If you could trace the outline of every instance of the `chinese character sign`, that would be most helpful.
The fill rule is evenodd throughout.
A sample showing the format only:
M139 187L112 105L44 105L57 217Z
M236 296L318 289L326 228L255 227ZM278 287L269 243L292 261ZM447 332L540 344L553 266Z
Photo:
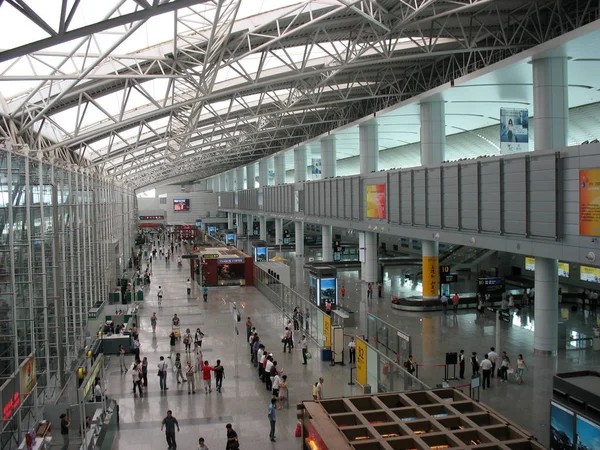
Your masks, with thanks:
M436 256L422 256L422 275L423 297L427 298L436 297L439 295L439 258Z
M367 345L362 339L358 338L356 340L356 380L359 385L363 386L367 384Z
M367 218L382 219L386 218L386 184L378 184L376 185L366 185L366 214Z
M595 236L600 236L600 169L588 169L579 171L579 229L580 235Z
M500 148L502 154L509 154L529 151L528 136L528 109L501 108L500 113Z

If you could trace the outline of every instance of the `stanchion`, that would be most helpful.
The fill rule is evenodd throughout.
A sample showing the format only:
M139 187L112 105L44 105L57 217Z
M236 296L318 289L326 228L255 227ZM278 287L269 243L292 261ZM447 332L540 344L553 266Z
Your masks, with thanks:
M356 367L355 365L354 367L350 367L350 383L349 381L348 385L355 385L355 383L353 381L353 377L352 375L353 371Z

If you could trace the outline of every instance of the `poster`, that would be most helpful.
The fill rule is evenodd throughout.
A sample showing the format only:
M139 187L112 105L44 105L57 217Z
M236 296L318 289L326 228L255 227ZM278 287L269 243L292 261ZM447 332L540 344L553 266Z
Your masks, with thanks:
M379 184L375 185L365 185L366 193L366 212L367 218L384 219L386 218L386 184Z
M322 171L322 160L319 158L312 158L311 169L311 174L313 175L313 179L317 179L321 177Z
M595 236L600 236L600 169L588 169L579 171L579 231L580 235Z
M331 347L331 319L329 315L325 314L323 316L323 325L324 343L324 347Z
M554 402L551 402L551 425L550 429L551 433L550 440L550 450L570 450L573 448L574 436L573 423L574 415L572 411L570 411Z
M528 136L528 109L501 108L500 113L500 144L501 154L509 154L529 151Z
M576 433L577 441L576 446L577 450L587 450L600 449L600 427L589 420L579 415L576 415Z
M426 298L437 297L439 294L439 258L436 256L422 256L422 276L423 284L422 295Z
M20 369L20 376L21 396L23 399L28 397L32 392L34 390L37 383L36 370L36 358L32 355L21 364Z
M525 260L525 270L530 271L535 271L535 258L530 257L526 257Z
M320 287L319 298L319 304L323 307L327 301L333 304L337 304L337 282L336 278L324 278L319 280Z
M359 385L363 386L367 384L367 345L362 339L356 338L356 380Z
M595 283L600 283L600 269L594 267L586 266L581 265L580 268L580 280L583 281Z
M559 261L557 270L558 276L568 278L570 273L570 268L569 263ZM525 270L530 271L535 271L535 257L525 257Z

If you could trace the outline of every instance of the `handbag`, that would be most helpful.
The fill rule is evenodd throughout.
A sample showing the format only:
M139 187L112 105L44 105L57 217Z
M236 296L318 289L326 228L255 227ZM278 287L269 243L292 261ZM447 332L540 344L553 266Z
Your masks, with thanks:
M232 450L237 450L241 447L240 446L239 442L236 437L236 440L229 443L229 449Z
M312 358L312 357L311 353L307 351L306 354L306 360L311 360Z
M281 340L282 343L285 343L286 341L285 337L284 336Z

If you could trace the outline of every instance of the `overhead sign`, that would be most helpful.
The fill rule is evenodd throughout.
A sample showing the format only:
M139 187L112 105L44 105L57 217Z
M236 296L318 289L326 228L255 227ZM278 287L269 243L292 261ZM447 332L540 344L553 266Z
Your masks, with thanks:
M600 236L600 169L587 169L579 171L579 231L580 235L595 236Z
M228 258L226 259L219 259L218 262L220 264L242 263L243 263L245 259L241 258Z
M525 152L529 151L528 136L528 109L501 108L500 113L500 149L502 154L507 154Z
M359 385L364 386L367 384L367 345L362 339L358 338L356 340L356 380Z
M449 274L450 272L450 266L448 265L441 265L440 268L440 274Z
M449 284L458 282L458 275L456 274L441 274L440 277L440 283L445 284Z
M436 272L439 268L439 258L436 256L422 256L422 277L423 281L422 286L422 293L423 297L437 297L439 294L439 274Z
M163 220L165 219L164 215L153 215L149 216L139 216L139 220Z
M329 315L325 314L324 316L323 314L323 321L324 343L324 347L330 347L331 345L331 319Z
M199 259L199 255L197 254L190 254L186 255L182 255L182 259Z
M205 259L214 259L219 257L221 255L217 254L202 254L201 256Z

